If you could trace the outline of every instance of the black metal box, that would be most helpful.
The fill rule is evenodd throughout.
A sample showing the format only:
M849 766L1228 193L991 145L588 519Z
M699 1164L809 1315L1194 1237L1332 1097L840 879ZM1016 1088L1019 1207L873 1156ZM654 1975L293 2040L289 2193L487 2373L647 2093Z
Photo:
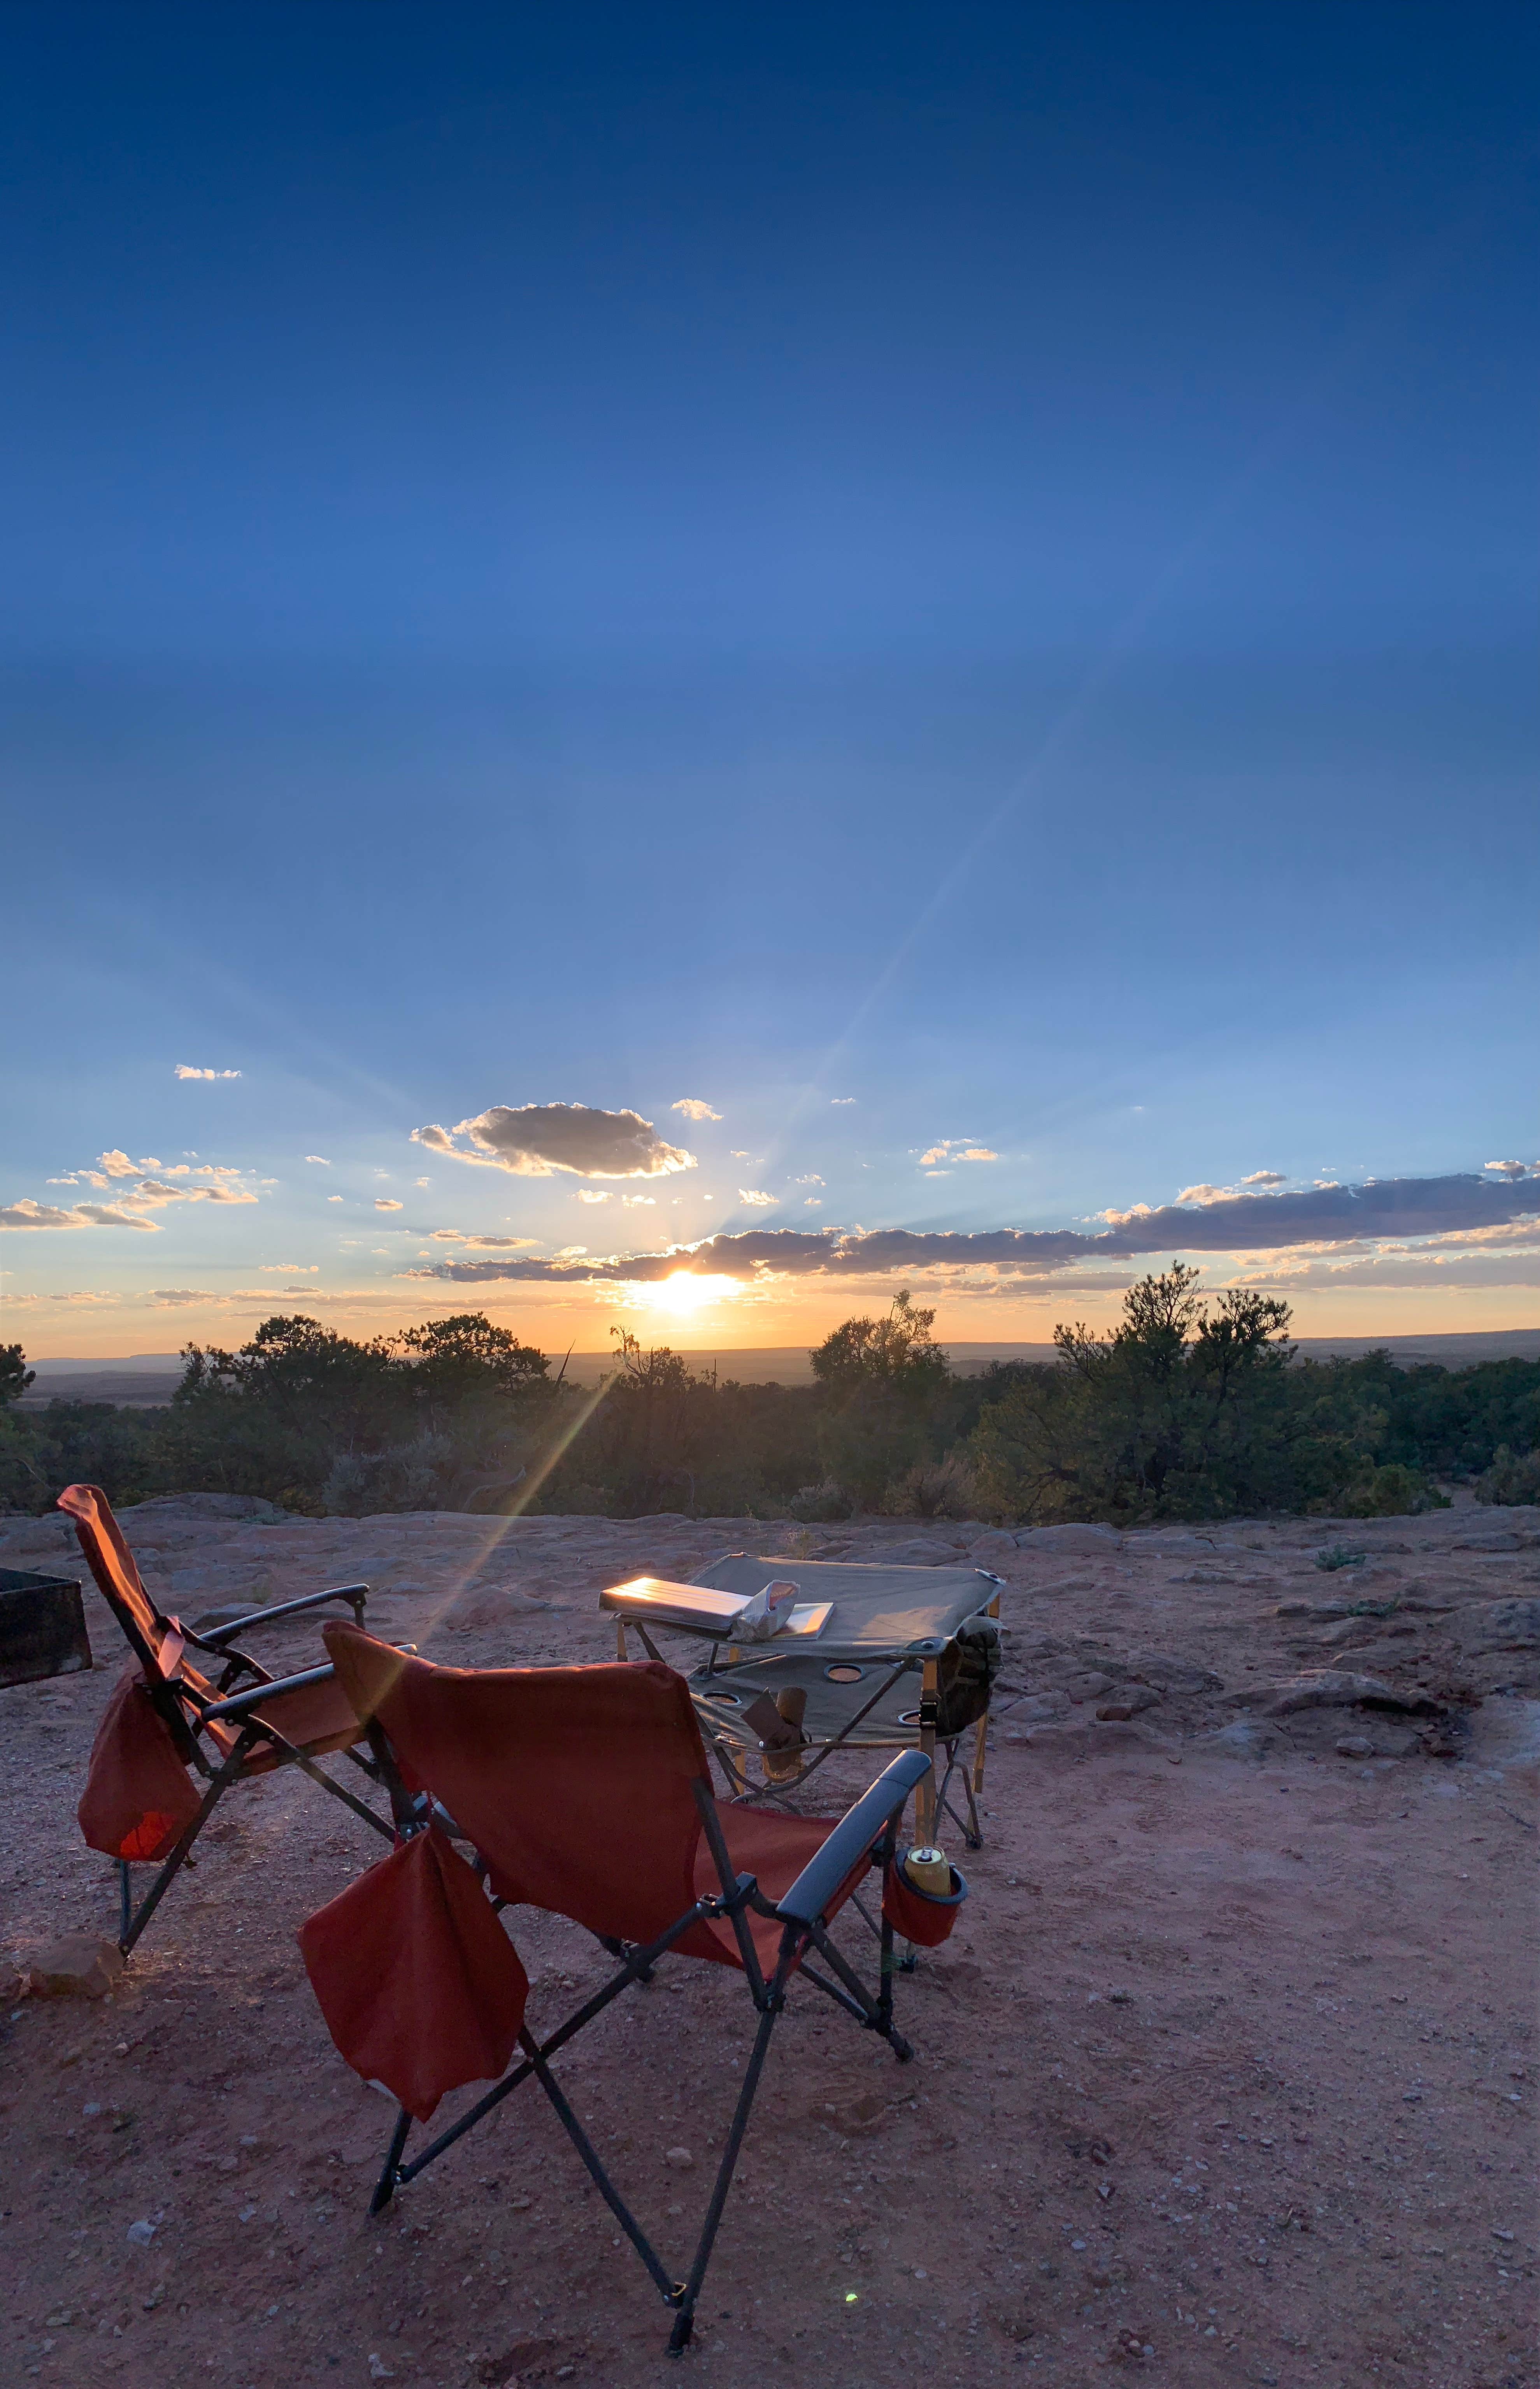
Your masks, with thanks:
M93 1665L79 1580L0 1568L0 1688L89 1669Z

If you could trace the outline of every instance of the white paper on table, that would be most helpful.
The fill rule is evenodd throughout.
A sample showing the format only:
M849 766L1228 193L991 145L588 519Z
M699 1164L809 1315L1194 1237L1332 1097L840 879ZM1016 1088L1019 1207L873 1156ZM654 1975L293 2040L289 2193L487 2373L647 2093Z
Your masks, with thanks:
M748 1601L734 1622L734 1639L740 1642L758 1642L770 1640L783 1625L789 1624L800 1588L789 1580L772 1580Z

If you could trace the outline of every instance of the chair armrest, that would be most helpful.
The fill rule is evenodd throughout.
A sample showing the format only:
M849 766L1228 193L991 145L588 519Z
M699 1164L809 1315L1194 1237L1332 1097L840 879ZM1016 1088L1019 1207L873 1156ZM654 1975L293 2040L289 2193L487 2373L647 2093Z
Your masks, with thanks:
M369 1588L362 1584L332 1589L258 1610L196 1638L203 1647L218 1650L232 1637L241 1633L250 1627L307 1611L331 1600L346 1600L353 1609L355 1621L363 1629L363 1614Z
M931 1770L932 1761L926 1754L912 1749L897 1757L843 1818L775 1908L775 1914L783 1921L809 1924L819 1921L827 1906L903 1808L913 1787Z
M335 1667L329 1663L288 1677L263 1683L204 1706L198 1713L198 1722L241 1718L261 1708L276 1696L330 1680L335 1676Z

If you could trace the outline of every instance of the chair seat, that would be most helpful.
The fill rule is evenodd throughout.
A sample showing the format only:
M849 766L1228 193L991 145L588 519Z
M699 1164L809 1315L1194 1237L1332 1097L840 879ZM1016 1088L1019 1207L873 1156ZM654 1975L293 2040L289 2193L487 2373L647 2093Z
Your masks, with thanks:
M839 1820L832 1817L810 1817L718 1802L716 1808L734 1872L754 1874L762 1894L772 1902L783 1897L821 1848ZM748 1926L762 1964L769 1973L772 1969L783 1929L775 1919L750 1915ZM703 1835L695 1857L694 1887L697 1897L720 1889L709 1845ZM699 1954L723 1958L732 1965L739 1962L735 1934L729 1923L709 1923L701 1929L720 1947ZM684 1951L698 1952L694 1935L679 1945Z
M335 1679L275 1695L256 1713L258 1722L270 1723L286 1740L302 1748L311 1757L347 1749L365 1738L345 1690ZM245 1760L245 1771L250 1775L269 1771L285 1763L285 1754L272 1742L255 1744ZM215 1720L206 1729L226 1753L234 1746L239 1732L231 1721Z

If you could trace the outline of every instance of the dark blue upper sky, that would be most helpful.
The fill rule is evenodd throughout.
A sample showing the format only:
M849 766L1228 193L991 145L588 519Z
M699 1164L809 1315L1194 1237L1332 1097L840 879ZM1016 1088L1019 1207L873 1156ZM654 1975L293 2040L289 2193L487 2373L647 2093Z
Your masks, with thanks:
M176 1248L197 1288L248 1283L273 1234L326 1282L389 1281L401 1251L338 1242L378 1172L414 1173L408 1130L527 1102L719 1109L667 1233L694 1237L740 1217L739 1180L765 1220L915 1226L1050 1225L1266 1168L1296 1179L1462 1169L1534 1145L1534 11L1503 5L630 7L54 5L0 10L0 441L5 549L0 638L13 990L37 999L11 1070L8 1195L31 1196L105 1147L202 1153L271 1182L261 1204ZM448 1166L433 1173L430 1225L509 1223L553 1246L581 1235L569 1185ZM110 1230L7 1240L32 1292L160 1284L169 1243ZM935 1177L919 1154L964 1137L999 1156ZM326 1212L299 1157L319 1143L349 1191ZM173 1080L176 1062L241 1069L238 1083Z

